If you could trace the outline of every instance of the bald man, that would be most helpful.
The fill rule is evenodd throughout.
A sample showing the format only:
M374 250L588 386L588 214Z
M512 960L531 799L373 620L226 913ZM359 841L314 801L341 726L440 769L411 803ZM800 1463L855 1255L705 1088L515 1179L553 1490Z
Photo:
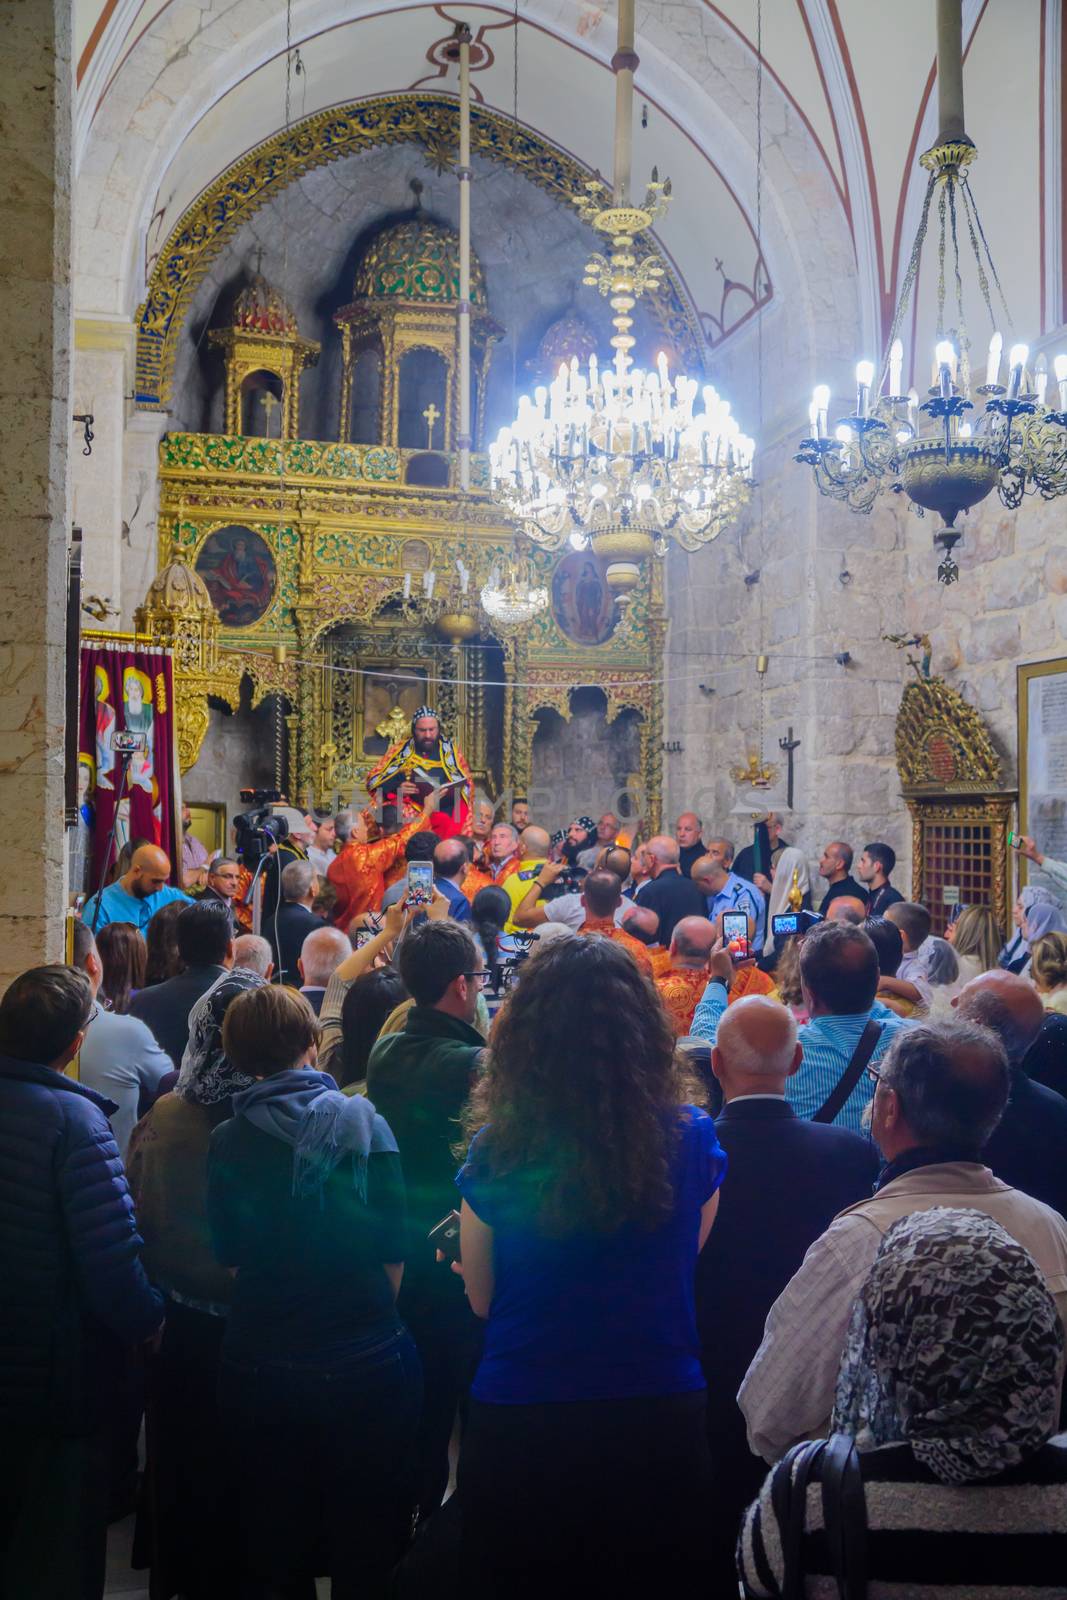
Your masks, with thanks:
M669 966L655 977L655 983L676 1037L689 1036L694 1012L708 982L708 958L717 938L717 928L707 917L683 917L676 925L669 949Z
M128 871L120 878L87 901L81 917L94 932L111 922L123 921L132 923L143 932L156 911L175 900L191 903L189 896L169 884L171 865L168 855L157 846L145 843L134 851Z
M679 865L683 876L691 876L692 863L704 853L702 837L702 821L695 812L685 811L677 818L675 826L675 839L679 846Z
M313 930L306 935L296 964L301 978L300 991L308 1001L317 1016L320 1012L326 987L338 966L352 954L352 946L347 934L337 928L326 926Z
M666 835L655 835L641 849L649 871L649 880L643 884L636 897L636 904L657 914L659 920L658 935L660 943L665 949L669 949L676 925L684 917L703 917L706 913L705 896L695 883L682 875L679 867L680 851L677 841Z
M834 900L841 896L849 896L859 901L865 916L868 897L866 890L851 875L853 848L845 841L835 840L826 845L819 862L819 873L827 882L829 887L820 904L819 911L822 916L826 917Z
M826 920L844 922L856 926L862 924L866 919L866 908L864 902L850 895L839 895L831 901L826 914Z
M714 1447L717 1515L712 1521L713 1554L724 1595L733 1570L733 1545L740 1513L759 1490L764 1468L748 1449L744 1422L734 1396L761 1341L766 1314L801 1263L809 1246L826 1230L838 1212L869 1195L878 1172L878 1155L868 1140L849 1130L799 1119L785 1097L786 1082L799 1066L802 1054L793 1014L778 1002L755 996L737 1000L722 1017L711 1065L721 1085L725 1103L715 1125L729 1162L718 1221L698 1262L696 1281L698 1328L709 1386L707 1424Z
M537 825L528 825L519 836L519 866L499 883L511 900L512 916L505 926L508 933L520 931L513 920L514 911L527 895L531 885L547 862L550 848L550 837L547 831Z
M1008 1057L1012 1080L1010 1100L998 1126L985 1146L984 1161L997 1177L1047 1204L1067 1217L1067 1099L1029 1077L1022 1064L1044 1021L1045 1013L1040 997L1027 979L1000 969L981 974L969 982L952 1002L960 1018L987 1027L998 1036Z

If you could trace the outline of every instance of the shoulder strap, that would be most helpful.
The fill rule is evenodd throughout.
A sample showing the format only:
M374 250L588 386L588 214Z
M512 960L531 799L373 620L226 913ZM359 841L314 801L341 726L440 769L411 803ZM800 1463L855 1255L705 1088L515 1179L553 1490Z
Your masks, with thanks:
M782 1544L783 1566L782 1600L803 1600L805 1592L803 1543L806 1523L807 1488L815 1468L822 1456L827 1442L819 1438L796 1447L773 1469L772 1488L772 1502Z
M832 1571L837 1583L839 1600L867 1600L867 1569L866 1556L867 1522L865 1495L859 1459L853 1440L847 1435L833 1434L827 1443L822 1462L821 1477L823 1516Z
M871 1019L866 1023L851 1057L833 1091L810 1120L821 1123L832 1123L852 1093L871 1059L881 1037L882 1025Z

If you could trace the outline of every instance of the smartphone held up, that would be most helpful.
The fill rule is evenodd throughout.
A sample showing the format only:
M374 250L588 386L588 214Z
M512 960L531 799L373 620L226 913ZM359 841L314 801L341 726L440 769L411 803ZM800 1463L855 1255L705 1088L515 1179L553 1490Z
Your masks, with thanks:
M739 962L749 959L751 952L749 933L749 918L745 912L724 912L722 918L722 936L723 944L734 962Z
M409 862L407 870L407 884L404 902L407 907L428 908L432 902L434 890L433 883L433 862Z

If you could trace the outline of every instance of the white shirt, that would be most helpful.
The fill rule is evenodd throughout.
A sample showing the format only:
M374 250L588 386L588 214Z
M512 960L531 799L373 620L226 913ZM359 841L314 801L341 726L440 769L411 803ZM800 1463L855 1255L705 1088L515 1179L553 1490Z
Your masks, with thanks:
M113 1101L119 1108L109 1117L115 1140L124 1161L130 1136L139 1118L139 1104L142 1093L153 1094L162 1078L175 1069L169 1054L161 1049L147 1025L136 1017L107 1012L101 1008L87 1030L80 1054L79 1081Z
M310 846L307 851L308 859L314 867L316 874L320 881L326 878L331 862L336 859L334 852L321 849L315 846Z

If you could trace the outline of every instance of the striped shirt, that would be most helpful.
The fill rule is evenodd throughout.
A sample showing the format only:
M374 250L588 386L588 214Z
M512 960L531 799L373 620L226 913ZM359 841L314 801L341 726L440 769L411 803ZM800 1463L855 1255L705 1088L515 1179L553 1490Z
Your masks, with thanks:
M911 1023L877 1001L869 1012L844 1015L819 1015L800 1027L797 1035L804 1052L800 1070L787 1080L786 1095L797 1116L811 1119L830 1096L852 1056L867 1021L873 1019L883 1029L871 1059L876 1064L886 1052L896 1034ZM710 982L695 1012L691 1033L715 1044L718 1024L726 1008L727 994L721 982ZM861 1133L863 1111L873 1096L874 1084L865 1071L834 1121L838 1125Z
M908 1444L893 1444L860 1454L869 1528L865 1546L870 1600L1063 1600L1067 1593L1067 1435L1058 1435L1025 1463L987 1482L947 1486L916 1461ZM744 1594L759 1600L784 1594L783 1531L773 1506L772 1487L777 1473L792 1473L793 1453L768 1473L758 1500L746 1512L736 1553ZM817 1465L807 1490L803 1554L805 1578L803 1591L809 1600L838 1600L824 1527L821 1484Z

